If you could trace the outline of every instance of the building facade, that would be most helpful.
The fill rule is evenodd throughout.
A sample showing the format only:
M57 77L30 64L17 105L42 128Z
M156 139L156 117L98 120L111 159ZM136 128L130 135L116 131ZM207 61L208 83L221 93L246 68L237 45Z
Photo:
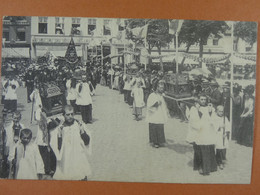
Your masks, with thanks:
M55 56L59 56L64 57L68 45L72 36L76 47L77 55L81 57L83 64L94 59L99 56L99 58L102 54L104 58L109 55L116 56L124 47L124 41L118 39L120 32L120 19L104 18L61 17L31 17L31 24L32 27L31 32L31 37L32 59L43 55L47 52L52 52ZM119 58L112 58L112 63L118 63Z
M2 45L2 58L5 59L9 59L30 58L31 38L31 17L5 16L7 17L3 17L3 24Z

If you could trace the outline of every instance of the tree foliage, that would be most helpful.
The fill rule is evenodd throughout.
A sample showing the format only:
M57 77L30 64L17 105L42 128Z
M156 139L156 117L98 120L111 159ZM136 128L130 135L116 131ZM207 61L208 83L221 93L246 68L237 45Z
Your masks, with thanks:
M236 22L234 26L234 36L240 38L248 43L252 46L257 40L257 23L255 22Z
M225 21L216 21L196 20L185 20L182 26L181 30L179 34L179 41L180 45L182 43L186 44L186 51L187 53L190 47L190 46L195 44L199 44L199 55L202 59L203 53L203 45L206 44L210 36L214 36L216 38L221 38L226 32L229 28Z
M214 38L221 38L228 28L229 28L225 21L219 21L189 20L185 20L182 26L179 36L179 43L184 43L188 47L192 45L202 43L206 43L211 34L212 35L216 37Z

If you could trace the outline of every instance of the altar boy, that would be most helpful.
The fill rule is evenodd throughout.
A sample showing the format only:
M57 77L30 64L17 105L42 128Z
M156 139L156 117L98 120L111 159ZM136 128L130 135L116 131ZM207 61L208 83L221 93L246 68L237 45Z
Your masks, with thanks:
M225 115L224 117L224 108L222 105L218 105L220 106L217 106L216 113L213 115L214 127L216 134L216 159L218 167L222 170L224 167L226 160L226 152L228 147L228 143L230 138L230 124L228 119Z

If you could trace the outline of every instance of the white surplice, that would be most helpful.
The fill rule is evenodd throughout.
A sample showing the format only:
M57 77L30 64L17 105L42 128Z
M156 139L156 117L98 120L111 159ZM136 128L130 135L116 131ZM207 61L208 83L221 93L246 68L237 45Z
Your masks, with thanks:
M59 126L51 133L51 137L50 144L56 156L57 160L57 164L56 171L53 178L59 180L81 180L91 175L91 170L90 165L88 161L88 150L90 150L90 145L85 146L80 134L80 128L79 123L75 121L71 126L64 126L63 128L61 149L58 151L58 134ZM90 132L89 133L84 127L84 129L90 137L91 140Z

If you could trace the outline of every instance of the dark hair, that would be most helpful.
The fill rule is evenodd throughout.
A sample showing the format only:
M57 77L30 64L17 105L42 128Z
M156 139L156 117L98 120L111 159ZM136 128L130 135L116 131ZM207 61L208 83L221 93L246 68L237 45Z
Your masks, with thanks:
M250 95L251 96L254 92L254 85L250 85L246 86L246 88L244 89L244 93L246 93Z
M199 93L198 95L199 99L201 97L206 97L208 96L204 93Z
M12 89L16 89L16 86L14 85L12 85Z
M32 131L30 129L26 128L24 129L22 129L20 133L20 138L21 140L22 136L26 135L27 136L31 139L32 137Z
M74 113L74 110L73 106L69 105L66 105L64 106L62 112L64 116L65 114L65 110L73 110Z

